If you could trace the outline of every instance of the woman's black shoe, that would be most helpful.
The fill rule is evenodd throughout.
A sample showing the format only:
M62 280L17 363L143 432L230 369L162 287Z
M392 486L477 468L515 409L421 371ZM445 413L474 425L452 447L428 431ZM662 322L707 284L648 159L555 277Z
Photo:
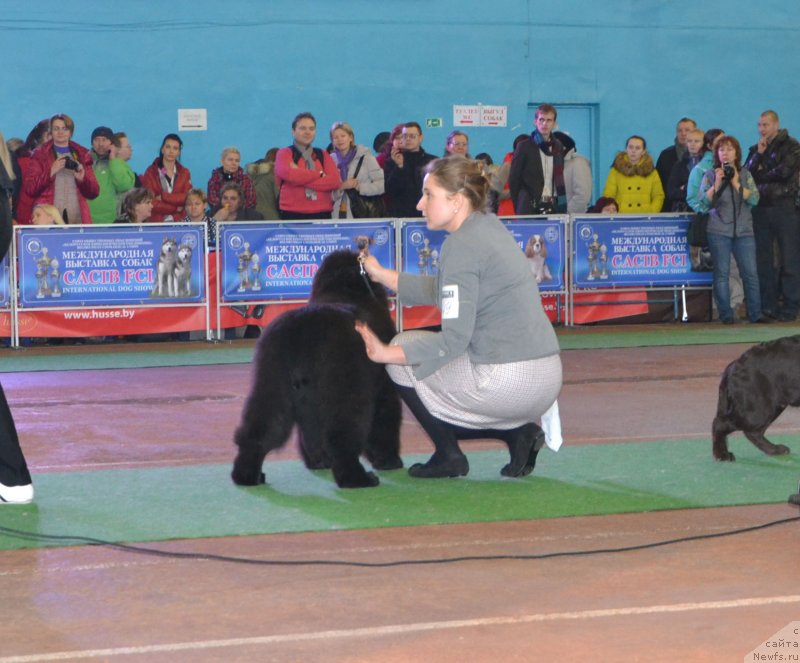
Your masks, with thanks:
M529 423L514 429L505 432L504 439L508 445L511 458L510 463L501 469L501 475L511 477L521 477L529 475L534 469L539 450L545 445L545 435L542 429L535 423Z
M465 455L446 457L440 456L437 451L426 463L417 463L412 465L408 471L409 475L415 478L449 478L465 476L469 473L469 465L468 460Z
M409 475L418 478L435 478L465 476L469 470L468 460L461 451L459 447L454 426L435 417L425 407L416 391L410 387L396 385L397 392L430 438L434 445L436 451L427 462L414 464L409 469Z

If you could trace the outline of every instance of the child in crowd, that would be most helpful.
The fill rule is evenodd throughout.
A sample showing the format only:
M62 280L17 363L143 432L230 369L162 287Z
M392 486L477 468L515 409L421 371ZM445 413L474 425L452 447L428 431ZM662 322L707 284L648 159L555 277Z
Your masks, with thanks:
M194 188L189 191L186 197L184 207L186 215L182 220L185 222L205 223L207 227L209 248L216 248L216 220L207 214L207 199L205 193L200 189Z
M32 224L41 226L52 225L64 225L64 221L59 211L54 205L46 204L38 204L33 208L32 219Z

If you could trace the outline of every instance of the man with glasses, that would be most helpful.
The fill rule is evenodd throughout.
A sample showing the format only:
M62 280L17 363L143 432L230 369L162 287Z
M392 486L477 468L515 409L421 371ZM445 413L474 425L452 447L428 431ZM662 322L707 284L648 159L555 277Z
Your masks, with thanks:
M388 215L396 217L419 217L423 214L415 208L421 196L424 176L423 170L426 165L437 157L426 152L422 148L423 135L419 124L415 122L407 122L404 127L402 133L403 139L400 143L398 149L393 149L385 164L385 188L389 198L388 207Z

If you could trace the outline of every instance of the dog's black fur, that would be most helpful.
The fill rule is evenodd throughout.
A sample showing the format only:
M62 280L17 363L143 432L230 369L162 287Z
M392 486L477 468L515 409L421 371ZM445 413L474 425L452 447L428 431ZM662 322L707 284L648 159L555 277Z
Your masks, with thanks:
M717 413L712 426L714 458L723 461L734 461L736 456L728 450L727 435L740 429L750 441L765 453L771 455L789 454L790 450L784 445L776 445L767 440L764 433L774 420L789 406L800 406L800 334L760 344L745 352L725 369L720 383Z
M372 362L367 356L363 340L355 328L356 320L364 321L386 343L394 336L395 329L389 313L388 298L382 286L367 281L360 271L356 252L338 250L326 257L315 276L308 306L282 314L266 328L256 349L254 382L234 438L238 451L231 476L238 485L255 485L266 481L261 467L267 453L285 444L294 424L298 423L301 455L309 469L331 468L336 482L342 488L370 487L379 484L378 476L365 470L358 457L362 454L379 470L397 469L403 466L399 453L400 400L384 366Z

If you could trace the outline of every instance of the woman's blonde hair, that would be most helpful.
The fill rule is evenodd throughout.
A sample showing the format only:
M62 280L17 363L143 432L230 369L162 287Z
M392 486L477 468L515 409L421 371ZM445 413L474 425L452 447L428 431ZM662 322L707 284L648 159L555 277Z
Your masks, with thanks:
M199 198L205 205L207 202L207 197L205 191L201 189L197 188L192 188L187 194L185 200L185 204L188 203L189 198L194 197Z
M52 204L36 204L33 208L34 213L36 209L40 209L51 219L52 223L59 225L65 225L63 218L60 211Z
M221 155L221 160L224 160L227 155L233 153L238 154L241 160L241 152L236 146L230 146L223 149Z
M352 145L355 145L354 131L352 127L349 123L341 121L337 121L331 126L329 134L331 139L333 138L333 132L338 129L345 131L350 136Z

